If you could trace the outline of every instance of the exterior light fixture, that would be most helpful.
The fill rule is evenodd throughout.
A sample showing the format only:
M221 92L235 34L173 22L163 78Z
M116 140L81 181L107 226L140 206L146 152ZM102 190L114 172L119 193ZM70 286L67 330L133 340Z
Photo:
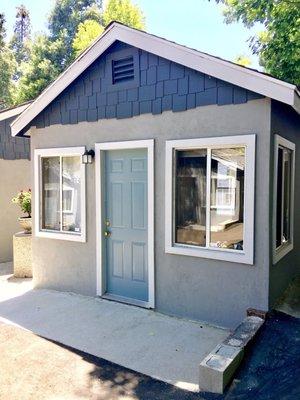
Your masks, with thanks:
M95 154L94 150L90 149L92 150L85 150L84 154L82 156L82 163L85 164L92 164L94 156L95 156Z

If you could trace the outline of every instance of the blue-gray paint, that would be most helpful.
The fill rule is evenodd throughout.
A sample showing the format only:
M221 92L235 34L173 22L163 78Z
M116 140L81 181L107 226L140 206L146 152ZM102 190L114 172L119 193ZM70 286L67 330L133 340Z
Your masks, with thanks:
M17 116L15 116L4 120L0 122L0 159L14 160L17 159L29 159L30 155L30 142L29 138L23 137L12 137L10 125Z
M148 301L148 278L147 255L147 149L136 149L134 150L117 150L107 151L105 159L106 181L106 204L105 229L112 235L106 238L106 251L107 293L143 301Z
M75 124L82 121L94 121L106 118L127 118L146 113L158 114L170 110L176 112L202 106L216 104L220 106L230 104L240 104L263 96L196 71L157 56L119 42L116 42L76 80L34 120L33 124L39 128L55 124ZM113 85L111 62L129 55L133 55L135 76L134 80Z

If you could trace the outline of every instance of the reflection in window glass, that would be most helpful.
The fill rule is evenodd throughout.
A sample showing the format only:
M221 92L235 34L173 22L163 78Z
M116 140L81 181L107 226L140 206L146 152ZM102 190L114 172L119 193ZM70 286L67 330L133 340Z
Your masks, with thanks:
M207 159L207 149L200 149L198 150L192 150L176 151L176 180L175 185L176 189L175 212L175 241L178 243L202 246L206 246L206 181Z
M291 175L292 153L288 148L279 147L278 150L277 180L277 198L276 221L276 248L290 241L290 223L291 185Z
M44 157L41 159L42 177L42 228L49 230L60 230L60 157Z
M81 216L80 209L81 211L80 196L81 184L80 180L81 172L81 162L80 157L62 157L62 188L63 216L63 225L62 227L63 231L80 232L81 220Z
M244 190L245 150L243 146L239 148L233 148L213 149L211 152L211 196L210 219L210 246L225 249L243 250L244 206Z

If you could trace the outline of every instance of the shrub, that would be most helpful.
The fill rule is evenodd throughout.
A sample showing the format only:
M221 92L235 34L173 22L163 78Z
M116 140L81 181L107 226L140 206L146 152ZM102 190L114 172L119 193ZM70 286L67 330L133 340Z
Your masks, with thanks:
M12 200L13 203L19 205L22 211L23 212L29 215L27 216L30 217L31 217L31 189L28 189L28 191L21 190Z

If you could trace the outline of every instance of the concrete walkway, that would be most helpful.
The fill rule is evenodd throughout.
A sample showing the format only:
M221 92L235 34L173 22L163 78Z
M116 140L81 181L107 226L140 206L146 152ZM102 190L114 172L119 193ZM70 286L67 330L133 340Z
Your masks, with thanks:
M135 307L95 298L48 290L33 290L31 279L15 279L10 275L3 275L4 265L0 266L0 322L17 325L39 335L131 369L191 391L198 391L198 367L201 360L220 342L228 335L228 331L207 325L165 316L155 312Z

